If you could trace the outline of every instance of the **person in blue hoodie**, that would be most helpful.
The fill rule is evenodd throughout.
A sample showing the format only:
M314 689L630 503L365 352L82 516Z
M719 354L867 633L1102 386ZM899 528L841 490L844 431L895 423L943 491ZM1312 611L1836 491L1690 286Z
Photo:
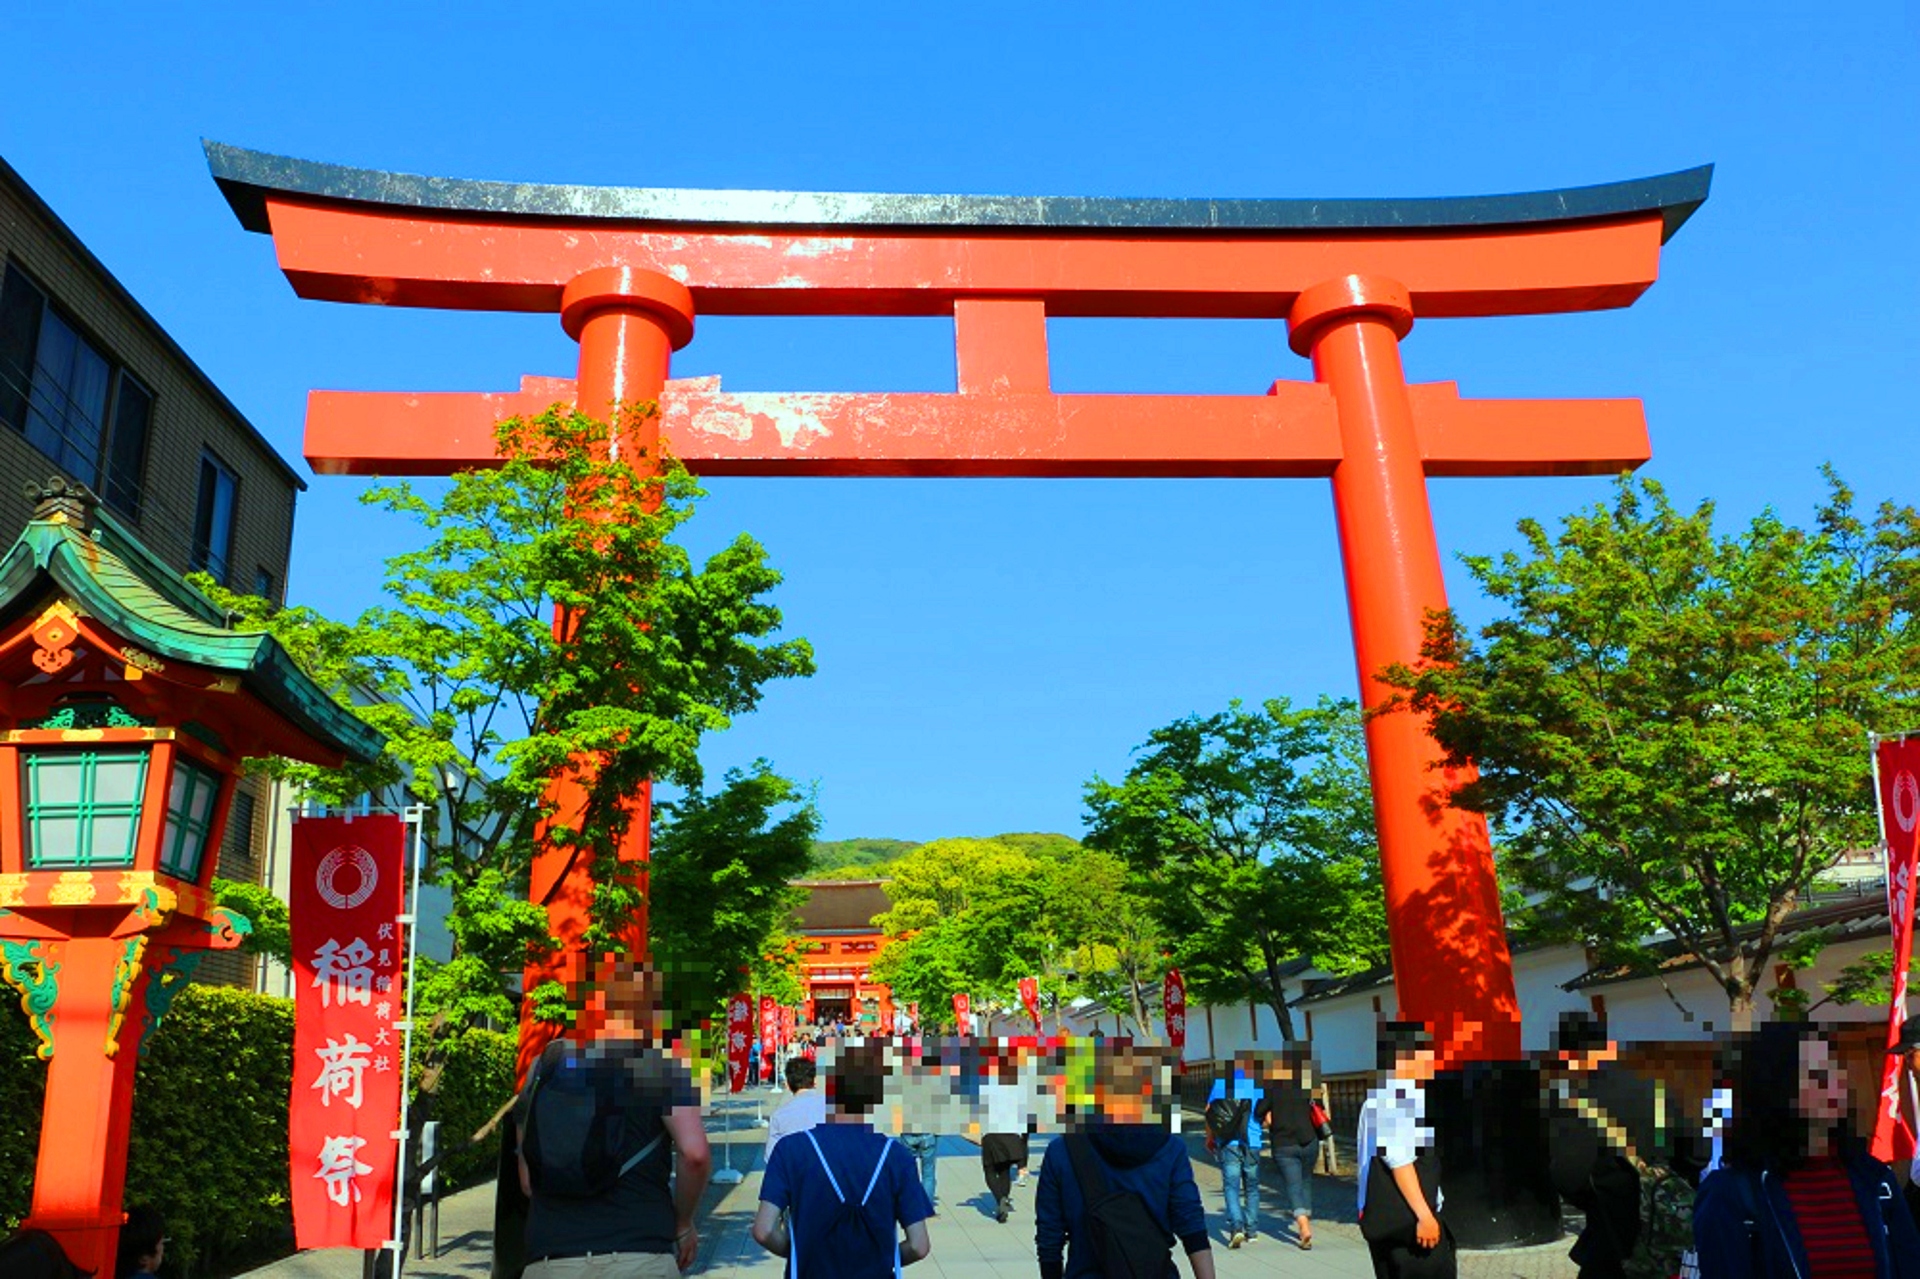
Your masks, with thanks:
M1214 1279L1215 1272L1204 1212L1184 1139L1150 1114L1150 1100L1170 1087L1171 1058L1163 1051L1107 1041L1100 1046L1094 1070L1094 1115L1070 1123L1070 1132L1051 1141L1043 1158L1035 1195L1036 1247L1041 1279L1098 1279L1104 1272L1094 1252L1102 1237L1107 1247L1138 1246L1142 1233L1161 1245L1165 1277L1179 1275L1171 1253L1176 1240L1184 1247L1194 1279ZM1145 1213L1121 1213L1138 1229L1123 1239L1089 1214L1089 1203L1117 1195L1132 1195ZM1091 1188L1084 1173L1100 1183Z
M1694 1207L1694 1237L1703 1279L1920 1279L1920 1237L1891 1170L1864 1151L1850 1127L1848 1075L1824 1032L1808 1023L1769 1023L1732 1043L1724 1074L1731 1078L1734 1108L1723 1165L1702 1181Z

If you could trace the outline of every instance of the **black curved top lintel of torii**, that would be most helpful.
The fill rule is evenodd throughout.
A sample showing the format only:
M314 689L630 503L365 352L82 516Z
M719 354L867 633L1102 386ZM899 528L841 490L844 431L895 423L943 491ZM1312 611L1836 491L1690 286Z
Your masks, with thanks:
M1607 184L1494 196L1391 199L1200 199L935 195L581 186L456 179L362 169L265 153L207 140L203 143L213 176L245 229L266 234L268 196L479 217L616 224L829 231L854 227L928 232L1063 231L1222 236L1321 232L1444 231L1591 221L1660 213L1664 244L1708 197L1713 165Z

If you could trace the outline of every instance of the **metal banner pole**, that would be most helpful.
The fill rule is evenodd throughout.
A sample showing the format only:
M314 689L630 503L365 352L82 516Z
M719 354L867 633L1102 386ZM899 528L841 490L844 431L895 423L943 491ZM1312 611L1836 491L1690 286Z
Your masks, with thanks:
M406 983L404 1019L398 1024L403 1034L399 1120L397 1133L397 1163L394 1187L394 1217L393 1236L387 1243L394 1255L392 1279L401 1279L404 1256L402 1245L405 1220L407 1155L409 1139L408 1123L410 1070L418 931L417 923L424 850L424 805L415 805L403 811L403 818L413 829L412 881L407 913L400 918L407 935Z
M712 1181L719 1184L736 1184L743 1180L743 1173L731 1167L731 1146L730 1142L732 1109L730 1105L723 1115L723 1150L724 1168L713 1175Z

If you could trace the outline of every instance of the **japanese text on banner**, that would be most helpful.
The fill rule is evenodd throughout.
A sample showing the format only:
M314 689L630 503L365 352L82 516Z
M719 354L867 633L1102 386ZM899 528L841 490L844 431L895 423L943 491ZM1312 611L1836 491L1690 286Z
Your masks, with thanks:
M288 1127L295 1246L379 1249L391 1236L402 1073L404 945L403 928L405 825L400 817L384 815L359 818L301 818L293 826L289 923L296 984L293 1083Z

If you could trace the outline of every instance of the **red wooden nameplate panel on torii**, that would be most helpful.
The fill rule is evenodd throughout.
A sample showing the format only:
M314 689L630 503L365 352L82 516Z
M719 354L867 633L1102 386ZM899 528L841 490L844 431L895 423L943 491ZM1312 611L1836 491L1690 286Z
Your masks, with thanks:
M1629 306L1656 280L1662 245L1706 197L1710 169L1597 187L1466 200L1198 201L937 197L521 186L422 178L313 164L208 144L213 171L245 226L272 234L281 267L301 297L382 305L557 313L580 344L578 379L526 378L517 393L419 394L312 393L305 451L317 471L352 474L443 474L492 461L494 422L566 400L597 416L616 404L658 399L662 415L635 428L649 450L663 431L691 471L705 475L1142 477L1329 477L1334 493L1363 706L1388 695L1373 673L1419 655L1425 614L1447 603L1426 491L1426 477L1603 474L1636 467L1651 455L1638 400L1463 400L1452 383L1407 385L1398 348L1417 318L1555 313ZM1435 768L1440 752L1414 716L1391 713L1366 723L1400 1015L1432 1023L1449 1062L1519 1057L1519 1015L1486 825L1444 803L1458 777ZM670 354L692 340L696 314L953 316L959 384L954 394L727 394L716 379L670 381ZM1293 350L1313 359L1313 382L1279 381L1258 396L1057 395L1050 391L1045 333L1048 316L1286 318ZM588 888L581 869L550 853L536 866L534 889L562 938L578 937ZM645 820L627 856L645 859Z

